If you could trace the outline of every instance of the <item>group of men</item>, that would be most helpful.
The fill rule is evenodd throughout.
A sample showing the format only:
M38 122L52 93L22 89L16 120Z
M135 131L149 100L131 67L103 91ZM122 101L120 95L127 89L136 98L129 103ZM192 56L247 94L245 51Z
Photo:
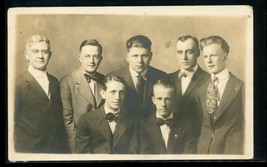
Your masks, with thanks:
M151 47L152 43L149 38L143 35L136 35L126 41L126 55L127 65L104 76L96 71L102 62L102 46L96 39L85 39L81 44L79 58L81 66L78 70L66 75L59 81L47 72L47 66L52 54L49 40L42 36L36 35L29 38L26 43L25 56L29 63L28 70L16 80L14 140L16 152L39 153L95 153L120 154L243 154L244 126L243 92L244 86L242 81L228 71L226 64L229 52L229 45L221 36L210 36L200 40L200 45L197 38L188 35L177 38L176 48L178 61L181 68L176 72L169 74L150 66L152 55ZM206 72L196 63L201 51L204 58L204 62L209 73Z

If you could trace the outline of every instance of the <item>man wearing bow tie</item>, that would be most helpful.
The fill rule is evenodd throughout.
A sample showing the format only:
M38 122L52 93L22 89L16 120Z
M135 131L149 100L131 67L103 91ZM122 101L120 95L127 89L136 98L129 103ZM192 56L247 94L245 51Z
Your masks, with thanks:
M102 87L102 81L105 76L97 72L97 70L102 60L102 46L97 40L93 39L87 39L82 42L80 46L79 60L81 63L81 67L77 70L63 77L60 82L61 96L63 105L63 109L65 125L68 137L68 144L71 151L73 154L75 143L76 125L81 115L82 114L98 108L103 104L102 98L99 92Z
M101 95L105 102L103 106L93 111L85 113L81 116L77 125L76 141L75 150L76 153L90 153L94 154L98 153L109 154L121 154L136 153L137 143L136 131L135 122L132 118L126 111L125 107L122 107L125 99L126 87L125 81L121 78L116 76L107 76L104 80L103 90L101 88Z
M197 64L197 60L200 54L199 43L196 37L186 35L188 36L182 36L178 38L176 46L177 54L178 61L181 69L173 73L169 74L169 76L174 83L176 84L177 88L177 92L176 105L178 114L185 119L189 119L193 123L194 133L197 137L200 132L200 123L198 114L196 108L195 95L200 85L204 83L209 77L208 73L201 69L199 65Z
M160 79L153 87L153 93L152 100L156 108L156 112L145 118L140 121L140 135L139 139L140 145L140 154L192 154L196 152L196 138L193 134L191 123L188 120L181 118L174 112L175 108L174 103L175 103L176 87L174 83L167 79Z

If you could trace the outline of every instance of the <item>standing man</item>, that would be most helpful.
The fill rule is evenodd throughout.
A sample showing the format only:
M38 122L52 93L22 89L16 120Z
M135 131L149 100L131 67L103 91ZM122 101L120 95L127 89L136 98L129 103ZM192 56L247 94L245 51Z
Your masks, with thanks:
M211 37L204 38L200 40L201 48L203 51L204 60L206 67L211 74L211 78L204 84L200 87L196 97L199 110L203 118L202 122L201 133L198 144L198 153L203 154L243 154L244 134L244 121L243 98L243 94L242 89L244 89L244 85L242 81L228 71L226 64L229 52L229 46L223 38L219 36L209 36Z
M96 110L89 112L83 114L80 118L77 126L76 143L76 147L75 149L77 153L92 153L119 154L136 153L135 149L137 146L137 140L135 130L135 124L132 117L128 115L124 107L122 107L125 98L126 88L125 82L122 78L115 76L107 76L104 81L103 89L101 89L101 95L105 102L103 106Z
M182 118L174 112L175 108L175 104L176 88L175 84L169 80L165 79L161 79L154 85L153 89L153 93L152 100L156 107L156 113L153 113L149 116L144 118L140 123L140 153L143 154L189 154L196 153L196 138L193 134L191 123L187 120Z
M193 124L194 134L199 137L200 131L200 127L201 127L197 110L196 106L195 95L197 91L201 84L205 83L209 79L209 74L200 68L201 67L197 64L197 60L200 54L199 43L196 37L186 35L188 36L182 36L178 38L176 46L177 54L178 61L181 69L173 73L169 74L169 76L174 83L176 84L177 88L177 95L176 102L177 112L179 112L179 116L185 119L189 119Z
M138 35L134 36L127 40L126 45L127 50L126 54L126 58L128 63L128 65L118 70L113 72L108 75L115 75L120 76L126 81L127 89L127 95L125 103L129 108L129 112L135 116L145 116L149 114L149 111L153 111L154 106L151 99L152 89L153 86L156 81L161 78L168 75L164 72L150 66L149 65L152 58L151 45L152 44L149 38L143 35Z
M52 53L50 49L50 42L45 36L35 35L28 38L26 44L25 56L29 63L28 70L16 80L16 84L15 97L16 101L15 108L15 127L14 132L15 149L17 152L34 153L62 153L66 152L65 131L62 115L62 105L60 95L60 90L58 80L53 76L47 73L47 66L51 57Z
M65 126L68 137L68 144L71 152L74 152L75 143L76 125L81 115L82 114L96 109L100 107L102 103L102 98L99 91L102 87L102 81L104 77L103 75L97 72L97 70L101 62L102 58L102 47L97 40L93 39L87 39L82 42L80 46L80 50L79 59L81 63L81 67L77 70L63 77L60 82L61 94L62 101L63 105L63 110Z

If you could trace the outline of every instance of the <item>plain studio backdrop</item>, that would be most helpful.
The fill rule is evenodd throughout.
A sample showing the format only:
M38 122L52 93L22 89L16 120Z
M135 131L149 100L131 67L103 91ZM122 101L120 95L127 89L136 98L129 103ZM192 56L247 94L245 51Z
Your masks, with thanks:
M142 34L148 36L152 42L152 49L153 55L151 65L168 73L176 71L179 67L176 55L176 41L179 36L190 35L197 37L199 39L212 35L218 35L223 37L228 43L230 47L230 51L227 64L229 70L243 81L245 81L245 76L247 32L247 17L243 16L236 17L226 16L188 16L142 15L79 14L67 14L63 15L57 14L27 14L25 15L18 15L15 19L16 23L15 32L15 46L8 46L13 48L15 60L15 77L22 74L28 68L28 63L24 55L26 39L31 36L37 34L44 35L50 40L51 44L52 55L48 67L48 72L60 79L65 75L79 68L80 64L78 57L79 53L79 48L82 41L86 39L95 39L99 41L103 48L103 59L98 70L105 75L110 72L119 68L127 63L125 56L126 50L125 42L134 35ZM197 59L201 67L206 71L202 55Z

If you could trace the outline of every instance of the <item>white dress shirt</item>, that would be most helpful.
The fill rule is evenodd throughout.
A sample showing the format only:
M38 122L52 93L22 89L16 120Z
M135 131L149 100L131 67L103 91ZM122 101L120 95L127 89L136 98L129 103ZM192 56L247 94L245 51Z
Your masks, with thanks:
M227 83L229 79L229 72L227 68L224 69L224 70L216 74L217 75L211 74L212 81L215 76L219 79L213 84L217 85L220 98L217 102L218 103L218 107L219 106L221 99Z
M165 125L160 126L162 137L164 141L166 148L167 148L168 141L170 132L170 127L168 125L164 124ZM157 113L156 114L157 118L162 118L164 120L168 119L172 119L173 117L173 113L170 114L168 118L164 118L160 115Z
M106 103L105 102L104 109L106 114L111 113L115 114L115 115L119 113L120 111L121 110L115 111L113 110L108 107ZM114 134L116 126L116 124L115 120L111 121L109 123L110 128L112 132L112 134Z
M181 72L187 71L186 72L189 74L185 77L183 77L182 76L181 81L182 94L183 96L188 86L189 85L194 74L197 70L198 69L198 65L194 66L192 69L193 71L191 72L186 70L182 68L181 67Z
M47 95L50 100L49 82L48 77L47 78L47 73L46 71L42 71L35 69L30 65L29 64L28 70L29 72L37 81Z
M129 66L131 76L134 83L135 89L137 90L136 86L138 81L138 73L135 71ZM145 70L141 73L141 77L142 76L145 81L146 79L146 77L145 76L147 72L147 69Z
M92 78L89 83L90 88L94 96L95 92L95 89L96 83ZM84 72L84 74L88 75L90 74L86 74L86 72Z

